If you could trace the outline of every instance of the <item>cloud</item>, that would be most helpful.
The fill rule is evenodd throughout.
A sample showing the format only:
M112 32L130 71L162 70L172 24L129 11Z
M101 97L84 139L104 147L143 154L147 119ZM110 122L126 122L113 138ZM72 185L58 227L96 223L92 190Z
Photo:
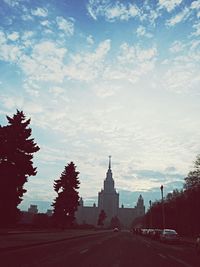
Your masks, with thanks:
M110 41L111 40L106 40L102 42L101 42L94 53L89 53L77 54L72 56L72 63L71 63L65 67L65 74L71 79L86 81L90 81L95 79L98 77L100 77L103 71L103 65L105 58L109 51L111 46Z
M195 32L192 33L192 36L196 36L196 37L200 36L200 22L198 23L197 23L193 25L193 29L195 29Z
M154 47L147 49L142 48L138 45L134 45L132 46L126 43L123 43L120 47L118 54L116 58L116 63L111 66L107 66L107 68L104 74L104 78L106 79L113 80L123 80L128 81L132 83L137 83L141 76L145 75L153 70L155 65L157 54L157 49Z
M144 26L140 25L137 29L136 32L137 36L140 36L138 37L143 36L150 38L154 36L153 35L149 33L146 32L146 28Z
M120 2L121 1L115 1L117 2L113 3L109 0L89 0L87 7L88 12L93 19L95 20L99 17L104 17L105 19L109 21L113 21L117 20L126 21L139 15L139 10L136 5L130 3L126 5L125 4Z
M185 47L185 45L180 41L174 41L170 48L168 49L173 53L177 53L183 51L183 50Z
M22 52L22 48L19 46L12 44L8 44L8 40L9 36L7 38L6 35L5 36L4 32L0 31L0 59L4 61L12 62L16 62L15 63L21 58ZM14 35L9 38L12 38L17 37L17 35L15 33Z
M0 97L1 101L0 101L3 106L7 109L11 110L15 109L16 106L20 108L22 107L23 103L23 97L17 96L10 96L3 94L1 94Z
M89 45L93 45L94 43L94 39L92 35L89 35L86 40L87 40L87 42Z
M196 0L198 1L192 1L190 8L193 9L198 9L196 10L200 9L200 0Z
M186 7L187 8L184 8L181 12L177 14L173 17L170 19L166 21L166 25L170 27L176 25L176 24L184 21L189 17L190 13L190 9Z
M65 19L62 17L56 17L56 21L59 29L65 32L66 35L71 36L74 34L74 19L71 18Z
M30 77L30 78L34 80L62 82L63 78L64 78L63 67L63 60L67 50L66 48L62 48L58 46L55 42L48 41L44 41L36 44L33 46L32 53L29 55L23 54L23 55L20 59L19 65L26 75Z
M19 1L17 0L3 0L5 3L12 7L18 6L19 5Z
M60 87L56 87L58 86L54 87L51 87L49 90L49 92L53 94L54 96L58 96L62 94L63 92L64 94L64 89Z
M17 32L12 32L12 33L7 35L7 38L12 41L15 41L19 39L19 33Z
M42 8L38 7L36 9L32 9L31 12L32 15L34 16L43 17L47 17L48 15L48 10L46 8Z
M175 7L179 6L182 2L184 0L159 0L159 7L161 8L165 8L168 12L172 12L170 11L174 10Z

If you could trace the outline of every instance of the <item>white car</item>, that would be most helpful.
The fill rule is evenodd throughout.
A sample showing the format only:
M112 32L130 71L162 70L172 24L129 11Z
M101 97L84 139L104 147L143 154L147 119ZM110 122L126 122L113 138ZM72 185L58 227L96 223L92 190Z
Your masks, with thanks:
M161 232L160 237L160 241L168 243L179 243L180 239L180 238L178 234L175 230L171 229L165 229Z

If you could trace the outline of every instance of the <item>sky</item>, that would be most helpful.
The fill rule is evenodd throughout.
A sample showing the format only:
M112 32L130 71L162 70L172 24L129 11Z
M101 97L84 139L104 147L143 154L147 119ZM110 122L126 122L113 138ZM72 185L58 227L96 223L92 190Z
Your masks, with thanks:
M142 193L147 207L150 200L160 199L160 186L163 185L165 195L175 189L181 189L187 174L193 167L193 163L200 150L200 104L200 0L193 1L179 0L69 0L0 0L0 125L7 125L6 115L12 116L17 109L23 110L27 118L31 118L32 136L41 149L34 156L34 164L37 168L37 175L29 179L25 186L27 192L21 205L21 209L27 209L29 204L38 203L41 212L48 207L56 195L53 189L53 181L59 178L61 173L69 162L73 161L80 173L79 178L81 182L79 192L86 205L97 201L97 194L101 190L108 166L108 156L112 154L112 169L117 191L121 193L120 203L127 207L134 207L140 192Z

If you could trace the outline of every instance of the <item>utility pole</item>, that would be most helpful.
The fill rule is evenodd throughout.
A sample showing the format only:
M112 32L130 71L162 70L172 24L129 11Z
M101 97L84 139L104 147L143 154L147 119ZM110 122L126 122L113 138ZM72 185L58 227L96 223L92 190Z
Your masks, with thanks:
M152 201L150 199L149 203L150 207L150 229L152 229L152 210L151 209L152 205Z
M161 190L162 204L162 217L163 225L163 229L165 229L165 214L164 205L163 192L163 186L162 184L160 188Z

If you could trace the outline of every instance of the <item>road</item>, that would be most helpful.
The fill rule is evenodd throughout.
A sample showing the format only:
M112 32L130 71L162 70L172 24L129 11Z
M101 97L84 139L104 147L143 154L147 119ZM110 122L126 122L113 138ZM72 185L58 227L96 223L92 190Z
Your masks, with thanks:
M129 232L118 232L120 233L107 232L94 235L46 244L0 252L0 266L3 267L71 267L150 267L200 267L200 256L196 255L194 248L184 244L174 245L162 244L162 243L137 235L133 235Z

